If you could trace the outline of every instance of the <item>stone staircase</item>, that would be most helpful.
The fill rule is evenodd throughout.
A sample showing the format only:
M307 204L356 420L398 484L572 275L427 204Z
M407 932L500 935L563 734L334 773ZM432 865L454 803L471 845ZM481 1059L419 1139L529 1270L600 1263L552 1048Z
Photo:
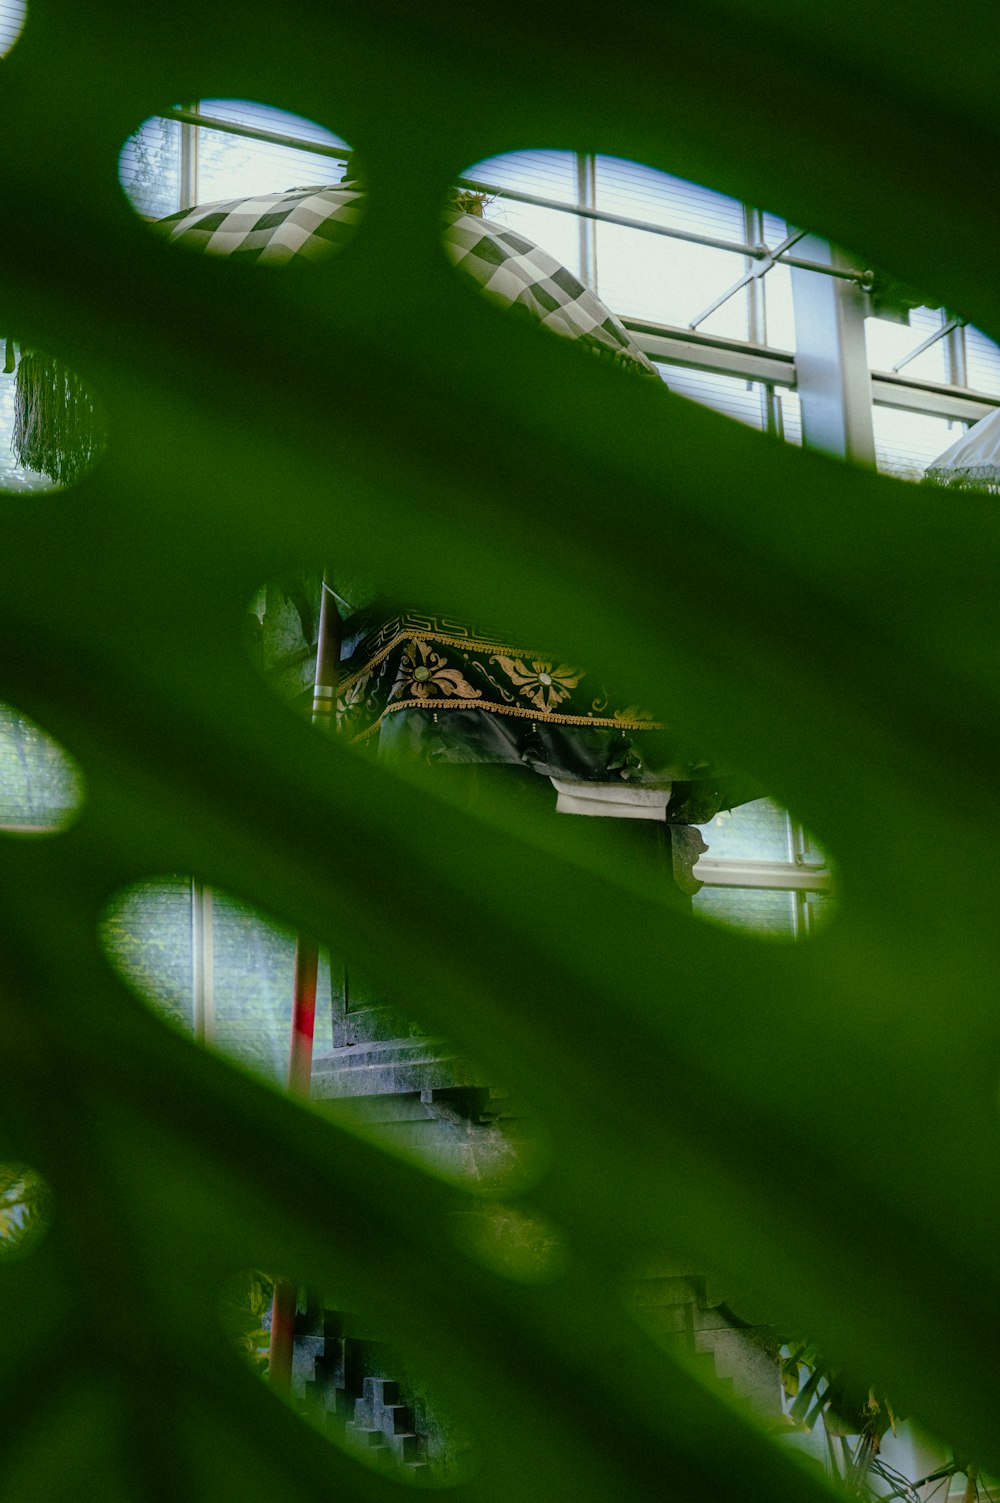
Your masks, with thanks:
M427 1471L426 1438L417 1435L412 1411L402 1399L398 1382L384 1378L365 1378L362 1396L354 1400L354 1416L343 1427L344 1438L349 1445L369 1453L383 1453L384 1458L410 1471Z

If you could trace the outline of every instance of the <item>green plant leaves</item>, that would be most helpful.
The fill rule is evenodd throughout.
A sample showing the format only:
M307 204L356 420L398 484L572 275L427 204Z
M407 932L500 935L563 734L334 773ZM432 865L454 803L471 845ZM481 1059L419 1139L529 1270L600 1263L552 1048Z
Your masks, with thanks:
M439 202L460 165L513 146L574 144L652 162L770 206L846 242L1000 333L988 182L997 113L981 95L939 97L937 11L907 7L905 50L866 50L866 12L846 10L834 55L771 8L711 6L681 16L631 4L615 14L630 77L609 77L602 31L516 11L486 37L437 7L411 6L390 31L366 8L71 6L37 0L0 80L5 228L0 244L0 297L14 337L61 354L101 394L109 418L106 456L79 486L1 506L0 693L52 732L84 769L89 803L73 828L49 842L2 841L0 1160L35 1165L53 1188L53 1224L30 1258L0 1265L1 1397L14 1442L0 1458L0 1497L51 1499L89 1486L106 1499L379 1497L393 1486L332 1449L260 1385L228 1345L216 1312L225 1281L246 1268L274 1269L357 1300L470 1424L483 1459L460 1497L553 1501L751 1493L802 1501L821 1485L653 1345L628 1316L618 1289L647 1249L720 1276L739 1310L810 1331L839 1361L873 1374L930 1426L996 1467L990 1329L1000 1312L997 1270L996 778L995 517L989 500L943 498L772 445L478 305L451 277L439 250ZM569 830L540 837L504 816L472 823L440 795L324 744L270 695L243 654L242 615L260 581L334 557L423 598L507 621L587 661L795 808L838 863L844 899L828 931L794 954L686 923L618 861L583 856ZM566 1235L566 1274L545 1284L513 1284L462 1252L447 1228L466 1196L207 1056L147 1015L102 959L96 926L113 893L159 871L191 871L343 952L532 1100L552 1138L552 1164L531 1202ZM331 265L259 282L236 266L172 257L134 224L113 180L121 140L162 101L222 90L340 123L366 157L373 198L363 229ZM760 89L780 83L786 128L779 147ZM978 56L997 41L980 15Z

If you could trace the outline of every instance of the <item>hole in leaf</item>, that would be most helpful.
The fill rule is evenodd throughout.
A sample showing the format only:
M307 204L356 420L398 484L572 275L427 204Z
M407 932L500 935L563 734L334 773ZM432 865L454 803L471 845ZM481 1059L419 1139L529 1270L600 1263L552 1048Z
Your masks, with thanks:
M7 0L0 8L0 58L6 56L12 49L18 40L23 30L27 13L27 0Z
M83 479L96 465L106 448L106 421L100 399L89 384L59 356L38 349L0 328L0 491L16 495L58 491Z
M332 1443L364 1464L403 1483L442 1488L466 1482L474 1469L474 1446L466 1429L452 1417L447 1405L395 1353L374 1322L344 1307L342 1302L253 1271L238 1275L227 1284L220 1307L223 1326L236 1348L265 1382L271 1382L270 1357L275 1289L278 1293L278 1319L284 1321L288 1345L275 1348L289 1375L276 1388L306 1421L322 1431Z
M19 1163L0 1163L0 1260L23 1256L33 1248L49 1224L51 1213L51 1194L46 1181L33 1169Z
M296 954L296 934L231 896L188 877L166 876L139 883L119 894L106 911L101 926L102 945L117 970L139 996L163 1016L250 1071L281 1085L287 1084L289 1047ZM320 1000L316 1013L316 1052L331 1047L330 1008ZM329 997L329 965L320 957L317 997Z
M320 953L317 964L313 1051L309 1087L312 1104L384 1148L469 1187L515 1193L537 1180L549 1160L541 1126L517 1101L441 1039L421 1031L400 1006L354 968ZM168 1021L251 1072L283 1087L288 1086L296 955L296 934L228 895L186 877L164 876L140 883L119 894L106 911L101 924L101 942L114 967L137 995Z
M565 853L609 875L608 853L620 862L627 886L644 885L667 901L685 908L697 884L690 874L700 846L691 826L712 817L728 802L744 797L742 781L723 775L690 751L672 730L576 665L491 626L389 600L375 568L368 573L313 569L269 583L256 593L245 616L248 647L254 664L279 695L347 745L419 780L426 789L474 816L505 822L544 845L555 815L555 844L564 836Z
M256 1373L267 1378L271 1315L274 1287L274 1279L257 1270L249 1270L234 1276L225 1286L220 1303L220 1317L224 1328L231 1341Z
M9 706L0 704L0 831L27 835L57 833L65 829L79 812L84 800L84 779L76 763L62 747L30 720Z
M657 369L597 291L582 230L573 211L580 195L580 157L572 152L527 151L476 163L460 178L446 207L443 245L448 260L494 304L556 333L615 365L655 379Z
M320 260L352 238L363 211L363 197L347 166L351 150L339 136L302 117L251 101L214 99L172 109L146 120L123 146L118 163L119 181L133 207L164 239L185 249L262 265Z
M782 1413L782 1394L778 1338L775 1329L747 1311L728 1302L727 1294L702 1274L688 1272L686 1262L654 1258L633 1269L619 1292L631 1318L665 1351L703 1385L739 1403L770 1431L779 1427Z
M695 866L694 875L705 884L692 900L696 916L745 933L780 941L807 938L828 922L834 910L833 880L827 856L803 827L771 799L757 799L718 813L699 829L708 847Z

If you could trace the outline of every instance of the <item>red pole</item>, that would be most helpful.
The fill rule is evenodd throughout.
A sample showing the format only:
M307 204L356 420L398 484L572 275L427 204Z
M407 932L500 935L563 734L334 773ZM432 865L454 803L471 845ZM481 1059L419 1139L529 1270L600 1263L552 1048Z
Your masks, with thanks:
M275 1282L272 1302L268 1376L269 1385L286 1394L290 1390L295 1321L298 1289L296 1284L280 1280Z
M289 1057L288 1088L291 1093L308 1099L310 1091L314 1036L318 962L318 946L301 934L297 937ZM340 645L339 616L324 572L318 634L317 660L313 705L313 722L329 732L335 728L336 692ZM290 1390L298 1285L280 1279L275 1282L272 1305L268 1374L269 1384L285 1393Z
M288 1090L293 1094L308 1098L310 1092L315 1020L318 963L318 946L301 934L297 938L296 947L288 1078Z

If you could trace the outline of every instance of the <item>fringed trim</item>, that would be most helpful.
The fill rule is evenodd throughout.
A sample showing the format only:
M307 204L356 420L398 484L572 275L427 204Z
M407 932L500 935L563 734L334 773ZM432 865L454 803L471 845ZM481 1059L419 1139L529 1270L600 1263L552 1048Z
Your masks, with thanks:
M4 353L3 374L8 375L15 372L18 357L17 346L12 338L8 337L2 340L4 347Z
M105 442L104 423L93 393L80 377L57 358L32 351L22 352L16 375L15 418L12 447L19 464L45 474L57 485L69 485L87 472L103 450Z
M925 472L924 482L944 488L963 490L971 490L994 495L1000 494L1000 468L996 465L981 465L957 468L929 469Z
M452 194L451 201L451 207L458 212L470 215L480 219L484 218L484 207L496 201L491 196L469 189L455 189Z

